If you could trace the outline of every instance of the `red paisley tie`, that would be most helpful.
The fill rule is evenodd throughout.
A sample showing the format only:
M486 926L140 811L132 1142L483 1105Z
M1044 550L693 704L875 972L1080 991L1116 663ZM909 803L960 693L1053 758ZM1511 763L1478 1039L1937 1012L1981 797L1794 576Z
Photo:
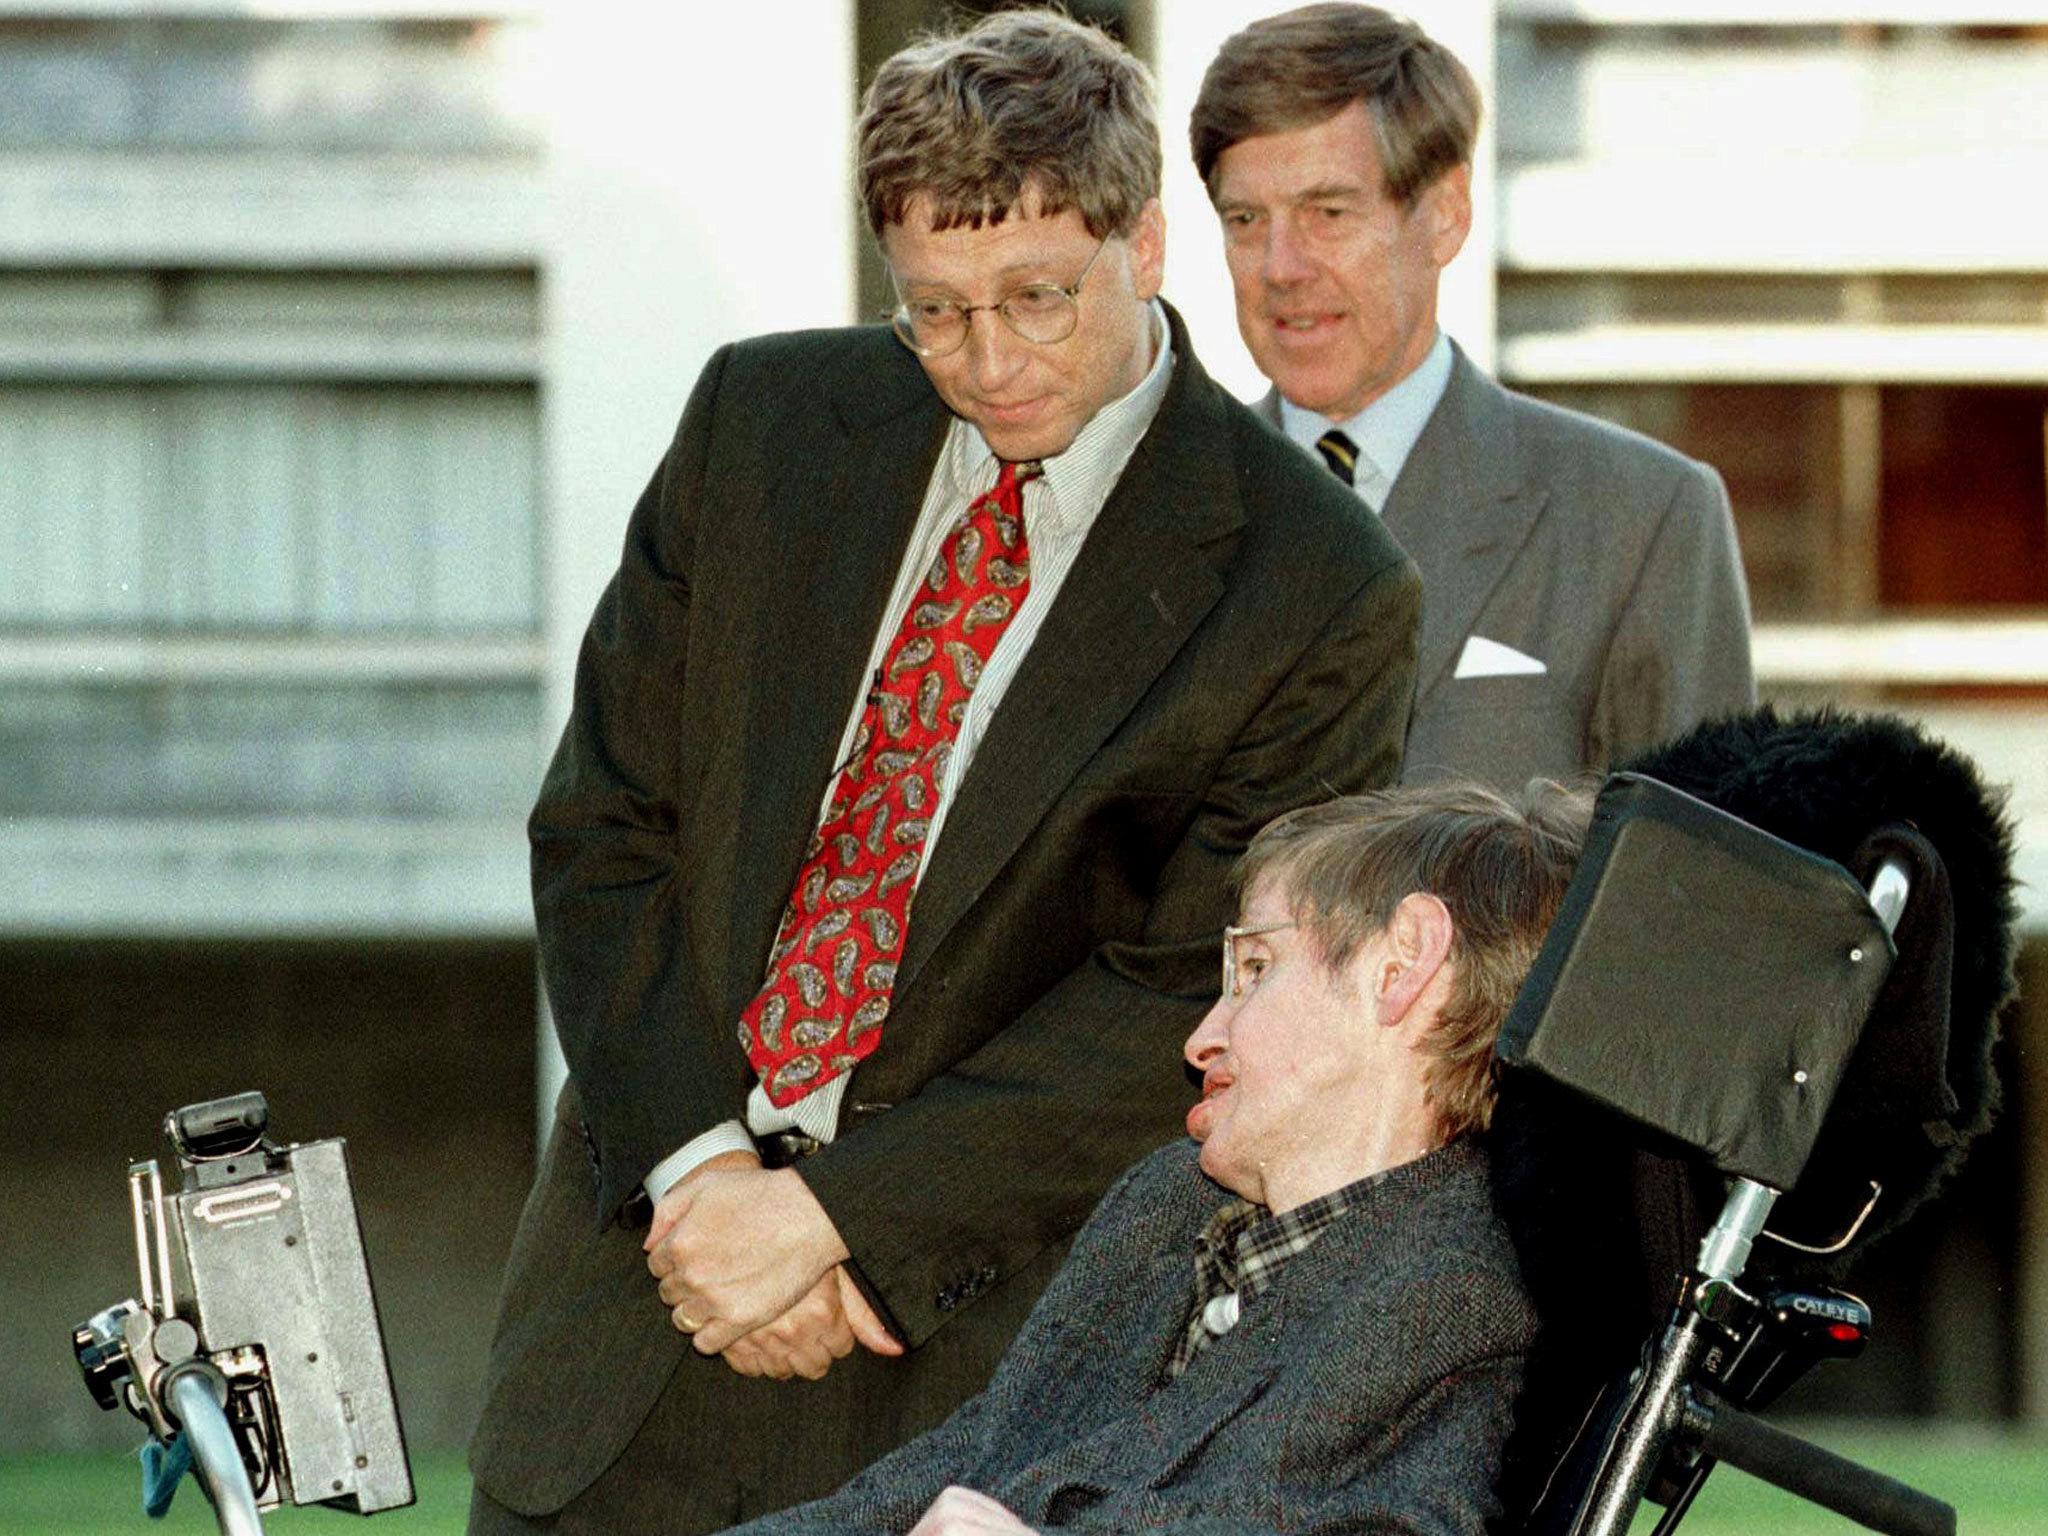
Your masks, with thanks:
M1021 508L1021 486L1042 471L1037 463L1004 464L994 487L974 502L943 544L892 641L777 933L763 989L743 1012L738 1036L773 1105L784 1108L854 1066L876 1049L889 1008L918 871L961 719L990 655L1029 592L1029 560Z

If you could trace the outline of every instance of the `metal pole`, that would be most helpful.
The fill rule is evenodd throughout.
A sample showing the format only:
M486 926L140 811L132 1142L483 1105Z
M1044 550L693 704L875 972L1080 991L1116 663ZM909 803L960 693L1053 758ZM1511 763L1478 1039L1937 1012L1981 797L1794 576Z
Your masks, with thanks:
M1888 934L1894 934L1910 893L1910 880L1904 867L1896 860L1888 859L1881 866L1873 878L1869 891L1869 901Z
M1702 1241L1696 1262L1700 1281L1696 1294L1715 1284L1734 1283L1746 1266L1755 1239L1762 1230L1779 1192L1752 1179L1736 1179L1718 1220Z
M1575 1527L1573 1536L1623 1536L1629 1530L1672 1431L1680 1419L1688 1399L1687 1383L1704 1345L1705 1320L1688 1308L1667 1331L1649 1366L1650 1376L1615 1436L1615 1445L1586 1501L1584 1519Z
M262 1524L248 1476L232 1431L216 1396L213 1383L201 1369L180 1370L169 1385L169 1403L192 1447L195 1468L212 1501L222 1536L262 1536Z

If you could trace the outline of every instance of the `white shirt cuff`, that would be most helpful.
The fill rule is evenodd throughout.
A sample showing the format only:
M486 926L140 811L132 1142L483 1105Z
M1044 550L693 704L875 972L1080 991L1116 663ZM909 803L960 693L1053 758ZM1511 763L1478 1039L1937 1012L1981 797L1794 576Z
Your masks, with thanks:
M723 1122L701 1134L661 1161L644 1178L643 1187L650 1200L657 1202L682 1178L713 1157L731 1151L755 1152L754 1139L739 1119Z
M852 1076L850 1072L839 1075L786 1109L777 1109L768 1099L764 1088L757 1085L749 1097L746 1121L735 1119L715 1125L657 1164L642 1181L649 1199L657 1202L676 1182L713 1157L729 1151L757 1151L754 1135L796 1129L824 1143L834 1140L841 1106Z
M757 1085L749 1097L746 1116L746 1127L757 1136L794 1129L828 1144L835 1138L842 1102L852 1079L852 1072L842 1073L797 1101L787 1109L777 1109L768 1098L764 1087Z

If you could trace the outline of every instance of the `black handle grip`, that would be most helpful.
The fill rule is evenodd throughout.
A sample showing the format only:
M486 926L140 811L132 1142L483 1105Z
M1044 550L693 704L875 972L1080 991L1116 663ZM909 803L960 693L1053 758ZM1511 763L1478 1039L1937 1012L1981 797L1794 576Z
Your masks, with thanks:
M205 1161L235 1155L254 1149L268 1130L268 1104L262 1092L253 1091L179 1108L166 1116L165 1133L183 1157Z
M1893 1536L1955 1536L1958 1520L1953 1507L1905 1484L1774 1427L1758 1418L1703 1396L1691 1415L1701 1430L1700 1447L1704 1453L1873 1530Z

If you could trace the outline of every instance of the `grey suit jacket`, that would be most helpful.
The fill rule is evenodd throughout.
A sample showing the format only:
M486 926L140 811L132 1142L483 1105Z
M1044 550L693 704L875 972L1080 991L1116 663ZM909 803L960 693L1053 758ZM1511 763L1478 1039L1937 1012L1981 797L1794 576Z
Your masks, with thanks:
M1714 470L1639 434L1508 391L1457 352L1450 382L1383 508L1386 525L1423 573L1425 621L1403 781L1467 774L1509 789L1534 776L1566 777L1581 769L1602 770L1707 718L1753 705L1748 604L1726 492ZM1542 662L1542 673L1456 676L1461 655L1475 635ZM1277 395L1269 393L1260 407L1269 423L1279 424Z
M1284 808L1393 779L1411 694L1419 583L1377 520L1207 378L1169 311L1177 363L1165 400L1099 517L978 750L920 886L883 1040L855 1077L839 1138L800 1167L850 1249L859 1281L912 1350L898 1362L858 1352L821 1383L749 1381L687 1349L654 1294L636 1233L610 1220L653 1162L743 1108L753 1077L733 1030L762 970L949 417L916 361L882 328L767 337L722 350L709 364L629 528L619 572L598 607L580 658L575 707L533 817L536 910L547 991L572 1075L512 1256L472 1465L481 1488L522 1514L560 1509L633 1445L652 1469L644 1523L672 1531L715 1526L831 1489L862 1463L935 1422L982 1383L1105 1187L1140 1154L1177 1136L1189 1097L1179 1045L1216 992L1216 933L1229 918L1228 867L1256 829ZM806 1454L781 1455L776 1425L806 1423ZM615 1525L640 1524L642 1504L616 1502Z
M1483 1154L1466 1139L1388 1173L1245 1309L1241 1321L1168 1384L1160 1376L1191 1315L1194 1238L1228 1193L1201 1175L1193 1142L1167 1146L1140 1164L1107 1196L987 1388L940 1428L879 1463L833 1496L743 1528L747 1536L905 1532L946 1484L961 1483L995 1496L1034 1528L1115 1532L1360 1531L1477 1536L1494 1507L1492 1488L1533 1323L1507 1239L1491 1209Z

